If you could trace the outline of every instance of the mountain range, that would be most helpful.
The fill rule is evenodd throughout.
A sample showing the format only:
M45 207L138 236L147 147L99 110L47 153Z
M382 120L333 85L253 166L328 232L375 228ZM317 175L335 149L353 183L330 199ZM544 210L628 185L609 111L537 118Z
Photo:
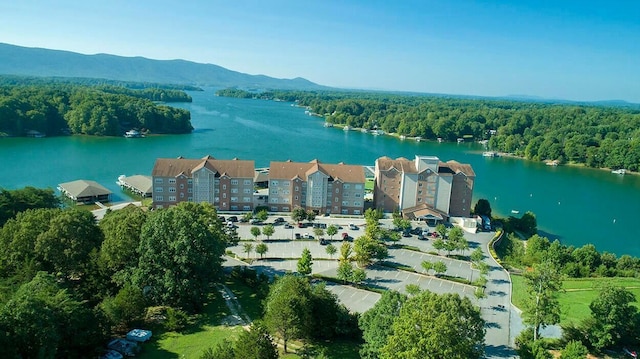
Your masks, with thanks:
M0 74L11 75L97 78L123 81L194 85L199 86L224 87L237 87L253 89L287 89L310 90L331 89L300 77L292 79L280 79L262 75L252 75L230 70L214 64L205 64L182 60L157 60L140 57L127 57L105 54L87 55L73 52L40 48L32 48L0 43Z

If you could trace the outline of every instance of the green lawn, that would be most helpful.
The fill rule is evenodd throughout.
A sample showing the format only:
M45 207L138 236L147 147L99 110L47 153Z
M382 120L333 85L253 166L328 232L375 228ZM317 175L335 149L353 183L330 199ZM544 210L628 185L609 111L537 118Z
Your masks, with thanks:
M374 187L374 183L375 183L373 178L367 178L365 182L365 191L373 191Z
M230 327L218 324L230 313L223 299L215 292L211 295L209 303L206 305L203 313L195 317L192 324L182 333L170 332L154 329L153 337L151 341L143 345L143 349L138 358L145 359L198 359L204 350L210 347L214 347L224 339L234 340L243 329L239 326ZM229 279L225 284L233 291L244 311L249 315L252 320L259 319L262 315L262 306L254 291L245 285ZM357 359L360 345L352 341L315 342L316 347L324 348L329 358ZM301 358L297 355L290 353L281 358L296 359Z
M561 324L577 323L583 319L588 318L590 314L589 304L597 297L599 290L605 283L625 287L636 296L640 300L640 279L632 278L583 278L581 279L567 279L563 281L563 287L564 291L559 294L559 299L561 310ZM523 277L518 275L512 275L513 291L512 301L517 307L521 308L526 294L526 290ZM635 306L640 306L636 301Z

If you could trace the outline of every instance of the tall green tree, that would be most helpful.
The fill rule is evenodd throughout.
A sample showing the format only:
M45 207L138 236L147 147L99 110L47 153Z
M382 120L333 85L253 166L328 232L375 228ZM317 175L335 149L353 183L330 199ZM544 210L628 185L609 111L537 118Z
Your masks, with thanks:
M0 227L5 224L7 220L15 217L18 213L26 211L27 209L50 208L56 208L60 206L59 198L57 197L52 189L40 189L28 186L21 189L10 190L2 189L0 187Z
M270 224L265 226L262 229L262 234L266 236L267 238L267 240L269 240L271 235L273 235L275 231L275 229L273 225Z
M637 301L635 295L626 289L621 287L609 285L605 285L600 292L597 298L589 305L591 312L591 320L587 320L588 328L588 337L594 347L600 350L604 348L620 345L627 345L637 343L637 336L640 320L637 307L632 304Z
M562 287L561 276L550 263L544 262L535 266L533 270L525 274L525 280L527 291L527 296L523 310L523 318L525 323L533 327L534 341L538 339L541 327L558 323L560 319L560 306L557 296Z
M439 295L428 291L424 291L406 300L402 306L399 314L393 322L392 331L387 340L386 344L381 348L379 358L384 359L435 358L458 358L462 359L481 358L484 352L484 337L485 333L484 322L479 311L468 298L462 298L456 294L447 294Z
M407 296L395 291L384 291L381 297L372 308L367 311L360 317L359 324L363 334L364 343L360 350L360 357L363 359L379 359L380 349L386 345L388 338L392 332L392 326L395 319L399 316L401 307L407 299Z
M273 333L283 340L285 354L288 350L288 342L292 339L309 337L310 325L312 323L311 288L306 278L298 277L291 275L285 275L272 284L264 305L265 314L263 319L266 326Z
M250 253L253 251L254 247L255 246L251 243L244 243L243 246L243 252L247 254L247 258L251 257L250 256Z
M337 234L338 231L338 227L335 225L332 224L327 227L326 232L327 234L330 238L332 240L334 235Z
M491 218L492 212L490 204L488 200L486 199L479 199L476 203L474 207L474 214L482 216L483 215L488 217Z
M267 244L263 243L258 243L255 248L255 252L260 255L260 258L263 258L264 254L265 254L268 252L268 248Z
M326 246L325 250L328 255L332 258L336 253L337 252L337 248L332 244L330 244Z
M257 240L257 238L261 233L261 231L259 227L254 226L250 228L250 232L254 237L255 240Z
M259 323L253 323L249 329L241 332L235 344L235 347L233 351L236 359L246 358L257 359L276 359L279 357L276 346L271 336L263 325Z
M135 206L128 206L120 210L108 212L100 222L99 226L104 235L104 240L101 245L100 258L102 262L108 269L109 274L112 275L117 282L122 285L130 270L137 266L139 254L138 249L140 242L140 234L143 226L147 219L146 212L140 208Z
M298 223L302 222L303 221L307 218L306 215L307 214L305 210L303 208L299 207L295 207L291 213L291 216L292 220Z
M142 229L139 250L140 256L138 265L132 276L132 283L143 290L153 304L174 306L189 310L200 310L210 284L219 277L225 245L224 238L215 237L206 224L200 221L198 216L182 203L174 207L152 212Z
M312 265L313 265L311 252L310 252L308 248L304 248L300 259L298 260L297 265L297 269L300 274L307 275L311 274L312 270Z

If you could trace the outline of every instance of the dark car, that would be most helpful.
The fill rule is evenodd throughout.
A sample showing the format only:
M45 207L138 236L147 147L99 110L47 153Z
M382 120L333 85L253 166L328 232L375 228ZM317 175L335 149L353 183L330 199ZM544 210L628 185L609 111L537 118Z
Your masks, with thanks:
M222 222L226 222L226 218L223 216L218 216L218 219Z
M419 234L417 237L418 240L428 240L428 237L422 234Z
M328 245L329 243L329 241L322 238L320 240L320 245Z
M295 233L295 239L299 239L298 240L302 238L300 233Z
M280 217L279 217L275 219L274 222L275 223L283 223L285 222L284 218Z
M402 236L405 237L411 237L412 234L411 231L403 231Z
M422 229L420 227L416 227L416 228L411 229L410 233L414 235L417 235L422 233Z
M290 229L294 228L294 226L288 223L287 222L284 226L285 229Z
M232 222L238 222L238 217L236 216L231 216L227 218L227 221Z
M350 223L349 225L349 229L353 230L357 230L359 229L358 226L354 225L356 224Z

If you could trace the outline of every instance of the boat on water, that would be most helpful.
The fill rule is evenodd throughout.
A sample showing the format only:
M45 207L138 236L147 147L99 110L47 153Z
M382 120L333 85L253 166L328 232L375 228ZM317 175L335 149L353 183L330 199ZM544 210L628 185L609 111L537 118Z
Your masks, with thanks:
M626 173L626 169L618 169L617 170L613 170L610 172L614 174L625 175Z
M350 131L351 129L351 127L347 125L343 127L343 131Z
M465 141L464 138L457 138L457 143L461 143Z
M558 160L555 160L551 161L547 161L546 164L548 166L557 166L559 165L559 161Z
M415 137L415 139L416 142L421 142L422 140L423 139L419 136Z
M405 140L406 138L406 136L405 135L401 135L399 136L400 140Z
M331 128L329 127L333 127L333 124L328 122L325 122L324 125L324 127Z
M511 212L513 214L518 214L521 212L518 210L512 209Z
M129 138L139 138L144 137L142 133L140 131L134 130L130 130L126 132L125 133L124 137Z
M498 157L498 154L496 152L492 151L486 151L484 152L483 153L483 157Z

